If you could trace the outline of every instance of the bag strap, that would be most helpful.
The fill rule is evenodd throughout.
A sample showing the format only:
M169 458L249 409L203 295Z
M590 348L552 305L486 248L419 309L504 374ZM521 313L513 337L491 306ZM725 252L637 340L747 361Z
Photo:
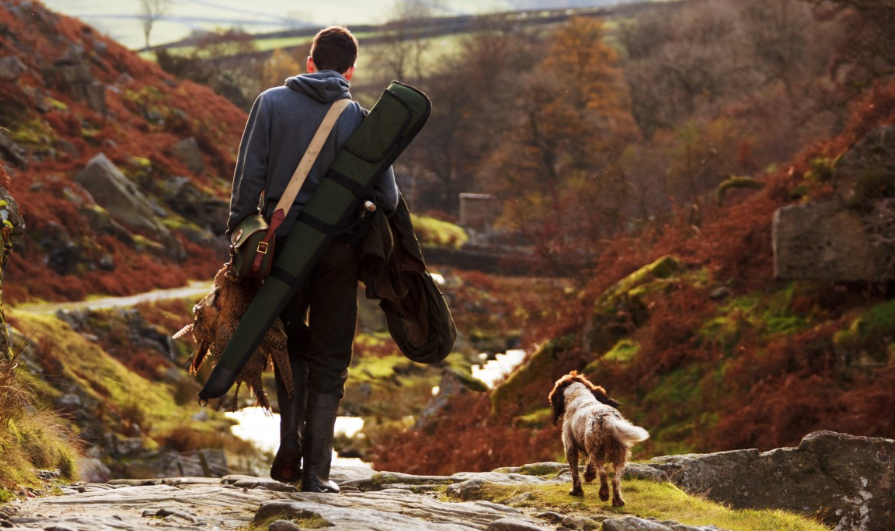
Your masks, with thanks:
M317 159L330 133L339 117L352 101L348 97L336 101L331 105L292 176L288 185L277 204L270 220L268 230L256 251L252 267L252 271L259 271L262 265L265 256L274 237L276 229L281 225L284 220L307 176Z
M336 122L344 110L348 107L352 100L347 98L338 100L332 104L315 134L293 175L287 187L276 206L270 222L270 234L272 234L285 218L306 178L313 166Z

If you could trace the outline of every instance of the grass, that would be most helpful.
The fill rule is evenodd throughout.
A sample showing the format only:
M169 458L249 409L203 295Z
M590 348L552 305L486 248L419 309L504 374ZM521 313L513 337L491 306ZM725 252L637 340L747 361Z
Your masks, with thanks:
M421 242L425 245L431 245L443 247L452 247L458 249L469 239L464 229L452 223L425 216L419 216L412 214L412 222L416 233Z
M38 315L22 311L12 311L17 327L30 334L33 340L40 345L40 356L47 362L56 362L59 374L55 376L75 386L104 406L102 415L107 415L110 424L122 430L128 422L145 425L157 433L166 433L189 420L199 408L178 405L172 385L150 381L134 373L97 345L71 329L69 325L52 316ZM229 422L218 418L219 422L201 423L202 429L224 429Z
M0 503L10 493L3 488L40 484L34 469L59 469L64 478L72 479L76 477L75 462L79 447L74 436L64 427L61 419L51 412L36 410L26 414L27 407L33 407L34 394L26 379L22 379L23 369L17 365L17 355L10 360L0 360L0 454L3 458L0 462Z
M694 526L712 525L732 531L762 531L773 529L777 531L830 531L826 527L808 518L778 510L737 510L685 493L670 483L659 483L641 480L623 481L622 491L627 504L620 508L612 507L610 503L600 501L597 495L598 485L584 485L585 497L580 499L568 496L569 484L543 485L508 485L488 484L484 486L479 498L500 503L515 498L519 501L509 503L513 507L534 509L540 512L551 510L565 514L574 512L585 516L618 517L626 515L664 520L671 520Z

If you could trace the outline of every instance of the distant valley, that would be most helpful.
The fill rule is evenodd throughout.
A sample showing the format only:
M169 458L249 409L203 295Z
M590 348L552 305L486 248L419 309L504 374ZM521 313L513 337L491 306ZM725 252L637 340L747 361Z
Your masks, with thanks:
M336 3L283 0L262 0L247 8L244 3L236 0L177 0L172 2L169 13L153 27L151 38L152 44L160 44L185 38L195 30L209 30L221 27L239 27L251 33L263 33L301 27L339 23L348 25L384 23L402 0L346 0ZM44 0L44 4L52 10L79 18L131 49L143 47L144 39L138 1L119 2L114 0ZM577 8L629 3L635 0L439 0L428 2L435 13L447 16L518 10Z

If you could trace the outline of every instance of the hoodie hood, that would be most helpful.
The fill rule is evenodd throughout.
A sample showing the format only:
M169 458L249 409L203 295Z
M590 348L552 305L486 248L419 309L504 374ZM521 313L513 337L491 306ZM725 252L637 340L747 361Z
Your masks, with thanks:
M286 80L286 86L293 90L307 95L321 103L328 104L340 99L350 98L349 87L349 83L342 75L337 72L328 70L309 74L304 74L291 77Z

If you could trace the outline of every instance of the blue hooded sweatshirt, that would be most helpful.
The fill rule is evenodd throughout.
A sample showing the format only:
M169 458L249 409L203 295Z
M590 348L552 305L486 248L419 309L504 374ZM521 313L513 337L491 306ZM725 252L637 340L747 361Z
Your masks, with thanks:
M349 84L342 75L334 71L323 71L312 74L299 75L287 79L285 86L273 88L261 93L255 101L249 116L240 145L234 176L229 215L226 232L229 237L239 222L262 209L268 220L286 188L303 155L332 103L339 99L350 99ZM287 236L297 216L325 175L340 148L363 119L366 113L357 102L352 102L340 116L297 196L284 222L276 232L279 237ZM390 167L373 187L377 205L390 215L397 206L398 194L393 171Z

